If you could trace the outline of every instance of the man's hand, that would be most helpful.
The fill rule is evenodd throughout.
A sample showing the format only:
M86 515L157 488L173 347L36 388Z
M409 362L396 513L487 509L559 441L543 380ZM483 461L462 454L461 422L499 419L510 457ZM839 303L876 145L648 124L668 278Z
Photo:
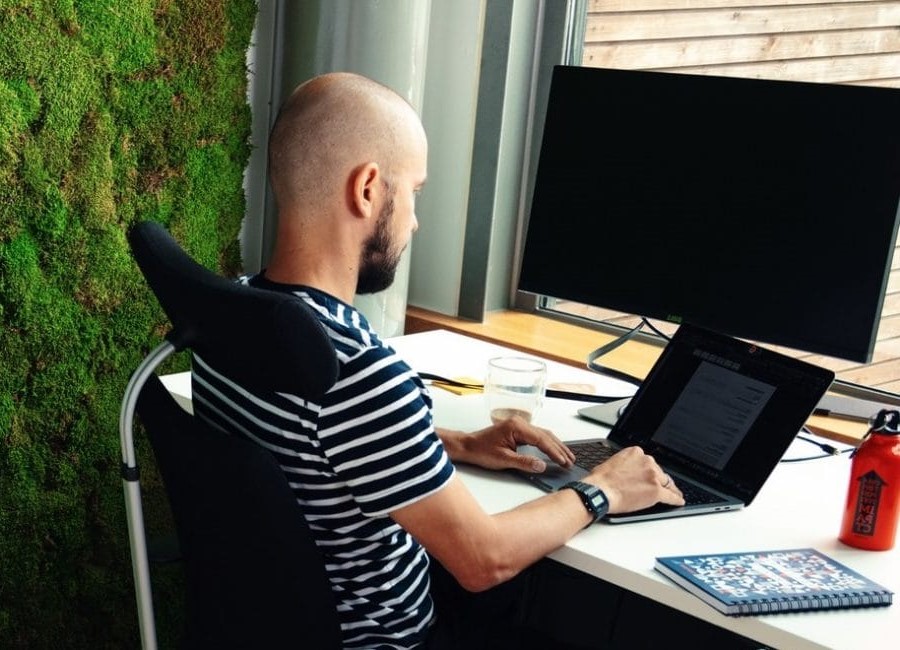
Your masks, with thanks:
M514 417L491 426L468 434L454 431L437 430L452 460L480 466L489 469L508 469L515 468L530 472L543 472L546 468L546 463L542 460L529 455L516 452L519 445L535 445L561 466L568 467L574 462L574 455L565 444L550 431L530 424L520 417Z
M663 471L651 456L645 454L641 448L635 446L623 449L607 460L594 468L583 480L601 488L608 497L611 513L630 512L652 506L659 502L678 506L685 505L682 493L670 476Z

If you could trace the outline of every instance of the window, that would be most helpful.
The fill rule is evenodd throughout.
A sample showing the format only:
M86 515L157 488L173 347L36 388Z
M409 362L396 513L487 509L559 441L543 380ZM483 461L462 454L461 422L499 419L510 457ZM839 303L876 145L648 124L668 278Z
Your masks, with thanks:
M789 0L778 3L773 0L589 0L581 66L659 70L731 76L900 87L900 2L841 2L812 4L805 0ZM873 361L867 365L791 350L781 350L834 370L839 380L895 393L900 392L900 254L895 251ZM545 297L539 307L572 317L629 328L638 323L638 317ZM673 328L667 324L653 323L664 330Z

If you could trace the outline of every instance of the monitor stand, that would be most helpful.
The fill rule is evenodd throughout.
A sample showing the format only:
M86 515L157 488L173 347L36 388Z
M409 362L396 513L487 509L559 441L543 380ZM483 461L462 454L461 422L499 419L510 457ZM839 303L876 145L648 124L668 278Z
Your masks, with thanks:
M613 426L630 402L630 398L623 398L609 402L597 404L579 409L577 414L581 417L607 426Z
M612 341L595 350L588 355L587 364L588 368L600 374L608 375L635 385L640 386L641 380L625 373L599 364L596 360L605 354L617 348L632 338L648 324L646 318L642 318L638 325ZM612 427L630 402L630 398L623 398L578 409L578 415L586 419Z

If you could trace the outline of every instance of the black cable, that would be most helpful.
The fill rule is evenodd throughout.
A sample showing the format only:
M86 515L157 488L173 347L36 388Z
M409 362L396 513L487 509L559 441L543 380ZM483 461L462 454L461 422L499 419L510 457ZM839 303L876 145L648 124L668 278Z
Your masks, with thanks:
M778 462L783 463L788 463L819 459L832 457L835 454L820 454L822 455L803 457L786 459L782 459ZM847 453L845 452L840 452L838 453Z
M606 403L627 398L630 396L608 396L553 389L545 389L545 397L597 403ZM470 382L462 382L431 373L423 372L419 372L418 375L422 380L466 389L479 390L483 390L483 384Z
M842 453L846 453L853 448L842 451L832 445L826 443L822 443L813 439L799 435L796 438L817 446L823 450L828 455L839 455Z
M432 373L422 372L417 373L422 380L427 381L431 381L457 387L478 390L483 389L483 384L477 383L463 382L447 378Z
M642 317L643 324L651 330L658 336L664 340L668 342L671 338L656 327L646 318Z
M852 452L856 448L852 447L842 450L830 444L821 442L803 435L798 434L795 438L814 445L826 452L820 455L803 457L786 459L781 459L780 462L784 463L805 461L831 457ZM804 425L802 432L811 433Z

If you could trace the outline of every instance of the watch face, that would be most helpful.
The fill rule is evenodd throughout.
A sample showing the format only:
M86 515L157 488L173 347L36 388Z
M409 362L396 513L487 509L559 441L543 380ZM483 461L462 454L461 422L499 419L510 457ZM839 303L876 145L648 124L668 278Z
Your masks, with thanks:
M608 511L608 502L602 490L585 482L577 481L569 485L584 497L585 506L589 509L597 520L603 517Z
M596 488L592 488L590 493L590 497L593 504L594 504L595 508L600 509L606 505L606 500L604 494L600 490Z

